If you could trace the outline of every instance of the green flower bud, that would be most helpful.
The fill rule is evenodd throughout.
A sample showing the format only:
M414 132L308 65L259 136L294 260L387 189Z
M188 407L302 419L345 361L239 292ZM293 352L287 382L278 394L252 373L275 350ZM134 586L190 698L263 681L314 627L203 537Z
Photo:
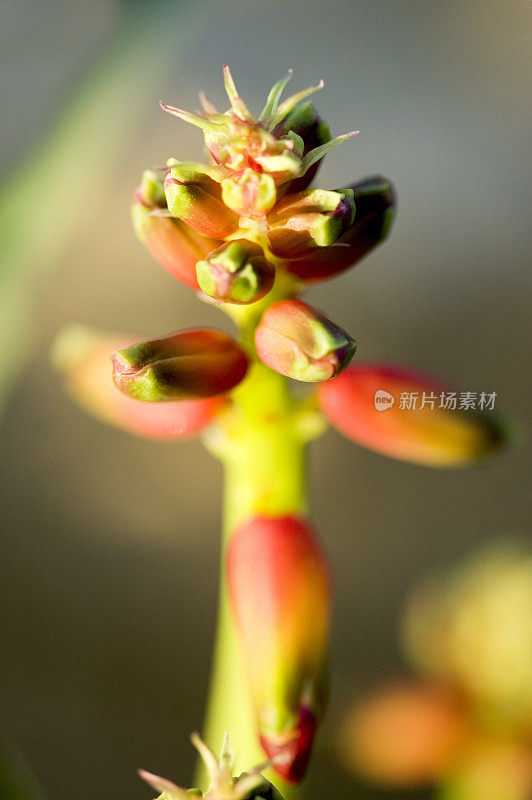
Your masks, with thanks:
M151 254L166 271L187 286L195 290L199 289L196 277L196 263L219 245L219 240L202 236L183 222L170 216L166 208L163 180L157 173L151 170L145 170L142 177L141 185L135 193L131 208L131 216L135 234Z
M236 214L240 216L261 216L269 212L275 204L277 195L275 182L271 175L264 173L258 173L248 168L238 177L225 178L221 183L222 195L223 202Z
M216 169L190 162L183 163L170 159L168 163L169 169L165 177L164 186L168 208L171 214L187 224L202 235L222 239L235 231L238 225L238 219L234 212L223 202L220 184L216 179Z
M353 266L387 237L395 214L395 194L392 184L382 176L374 176L351 186L356 210L354 220L337 242L326 248L319 249L307 256L287 261L284 267L293 274L306 281L317 281L332 277Z
M228 303L245 304L254 302L268 293L273 284L275 276L275 268L264 256L262 249L259 245L245 239L230 240L209 254L206 259L198 262L196 269L198 283L203 292L213 299Z
M315 189L288 196L279 202L275 208L268 216L268 240L271 253L282 258L297 258L311 253L318 248L330 246L342 235L353 221L355 210L352 189L332 191Z
M316 382L328 380L342 371L352 359L356 349L356 342L345 332L309 305L295 299L279 301L270 306L264 314L255 332L255 342L257 353L261 360L274 370L294 379L307 382Z

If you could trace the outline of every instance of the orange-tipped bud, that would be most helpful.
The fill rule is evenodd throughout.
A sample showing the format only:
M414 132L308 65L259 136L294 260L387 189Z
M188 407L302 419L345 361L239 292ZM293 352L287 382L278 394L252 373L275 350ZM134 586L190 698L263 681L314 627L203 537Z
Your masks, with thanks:
M330 247L318 249L308 256L285 262L285 268L302 279L309 282L323 280L334 276L355 265L370 251L387 238L393 220L395 211L395 194L391 183L380 176L374 176L351 186L356 211L353 222L343 235Z
M458 393L431 376L424 375L402 367L370 364L357 364L330 383L319 388L319 399L322 410L333 426L356 443L390 457L435 467L452 467L466 465L481 460L502 445L506 437L500 421L493 413L466 405L464 398L472 393Z
M296 782L302 779L309 757L315 728L323 713L327 692L327 655L330 605L330 587L326 560L312 529L307 521L291 516L273 518L260 516L249 520L236 530L230 540L227 556L227 571L230 599L242 656L249 678L251 692L258 719L260 741L269 757L284 756L273 766L287 781Z
M268 241L271 252L278 257L289 259L307 255L317 249L332 245L345 231L352 222L355 214L355 207L353 199L353 191L349 189L330 191L315 189L288 196L277 204L275 208L268 216Z
M353 356L356 349L356 342L345 332L309 305L295 299L280 301L271 305L264 314L255 332L255 345L260 359L272 369L294 379L306 382L326 381L335 376L345 368Z
M195 329L178 333L164 338L142 342L121 350L116 350L113 355L114 380L117 387L129 397L152 402L195 399L215 396L230 390L244 378L248 365L247 356L240 346L227 334L213 329Z
M135 337L104 336L76 326L62 331L55 342L52 356L54 364L64 377L67 391L82 408L102 421L141 437L156 440L178 440L192 437L209 424L226 401L223 397L159 404L143 403L126 396L113 384L110 354L113 349L126 347Z
M352 709L342 732L340 744L343 759L347 767L373 781L383 784L400 786L422 786L432 783L449 768L464 742L468 727L467 718L463 705L456 695L441 687L421 684L401 684L386 688L362 701Z
M272 287L275 277L275 268L264 256L262 247L243 238L225 243L197 264L196 269L198 282L203 292L212 298L219 301L238 304L248 304L254 302L267 294Z
M146 170L143 175L142 183L135 193L131 209L132 224L137 237L164 269L187 286L195 290L199 289L196 274L196 263L219 245L218 240L201 236L186 224L168 215L162 180L152 170Z
M164 187L168 209L172 215L188 225L201 235L221 239L233 233L238 228L238 216L222 201L222 191L214 169L195 163L180 162L170 159L169 168L164 181Z

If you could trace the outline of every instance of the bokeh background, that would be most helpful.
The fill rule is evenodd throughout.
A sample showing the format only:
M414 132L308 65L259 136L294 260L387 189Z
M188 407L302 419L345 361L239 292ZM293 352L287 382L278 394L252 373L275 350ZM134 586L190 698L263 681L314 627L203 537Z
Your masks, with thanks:
M91 420L69 402L49 364L49 346L60 327L75 320L97 328L154 336L201 323L230 328L222 316L164 273L133 238L128 204L143 167L163 164L167 157L202 160L200 132L160 112L157 99L195 109L200 88L223 107L222 64L228 62L247 105L258 111L270 86L293 66L293 91L324 78L326 87L315 103L336 134L358 127L360 135L329 155L318 176L321 187L336 187L378 171L395 181L400 204L392 237L355 270L311 290L307 297L359 340L359 357L408 363L448 377L463 390L497 392L497 407L525 428L530 401L530 310L529 131L530 7L526 0L448 0L258 1L120 2L116 0L4 0L0 33L0 83L2 115L3 222L7 228L0 281L3 414L1 426L1 629L0 707L2 735L28 759L48 796L57 800L152 796L134 774L139 765L186 784L194 761L187 735L201 725L215 621L222 469L195 441L171 445L141 441ZM522 432L515 447L475 470L441 472L391 461L361 450L331 431L311 448L310 469L314 518L328 547L336 579L331 708L317 745L311 773L313 796L412 797L407 793L372 794L341 769L334 746L338 722L355 693L403 670L397 632L401 604L410 587L431 572L452 567L486 540L529 532L526 448Z

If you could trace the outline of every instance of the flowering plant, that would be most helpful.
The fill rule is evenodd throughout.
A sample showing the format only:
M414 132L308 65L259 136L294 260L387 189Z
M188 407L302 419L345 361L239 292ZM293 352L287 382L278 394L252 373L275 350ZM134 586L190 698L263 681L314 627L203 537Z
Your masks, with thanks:
M73 396L96 415L137 435L174 441L199 434L207 448L223 463L226 475L220 613L205 740L217 751L227 730L242 761L250 765L268 758L267 774L288 797L304 776L316 730L327 702L327 655L330 614L330 576L324 552L309 521L305 474L306 445L325 431L328 422L357 443L392 457L438 466L469 464L493 452L504 440L504 430L494 412L425 401L443 395L448 387L432 377L388 365L366 364L348 367L357 347L353 337L300 297L309 286L339 274L357 263L388 236L395 213L395 193L389 180L377 175L332 191L309 187L325 154L355 133L334 137L307 98L322 87L322 83L280 101L291 74L273 86L262 111L255 119L238 94L228 67L223 68L230 109L220 114L203 95L203 111L195 114L161 103L163 110L202 129L210 161L206 164L169 159L164 170L145 170L131 206L135 235L169 274L227 313L238 327L239 340L212 328L198 328L140 342L132 336L104 337L76 328L65 331L56 344L55 359ZM223 781L214 766L212 751L195 739L210 770L211 785L206 798L275 797L274 788L248 778L233 784L226 747L222 750ZM183 797L183 791L166 780L143 774L166 800ZM293 394L288 378L318 387L303 397ZM408 393L424 397L418 408L394 400ZM199 784L206 785L205 768L198 775Z

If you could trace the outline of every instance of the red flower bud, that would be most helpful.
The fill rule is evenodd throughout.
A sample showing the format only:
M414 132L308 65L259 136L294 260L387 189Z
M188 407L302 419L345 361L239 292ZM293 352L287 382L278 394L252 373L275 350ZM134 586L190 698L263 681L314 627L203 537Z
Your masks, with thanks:
M309 523L302 519L291 516L272 518L259 516L251 519L238 528L230 539L227 556L229 594L243 660L247 670L253 699L258 718L260 741L268 756L284 755L284 759L273 766L286 780L296 782L302 779L309 758L315 727L323 713L327 691L327 647L329 624L330 590L328 569L324 555Z
M344 435L363 446L391 457L437 467L458 466L477 461L494 451L504 442L505 436L501 423L494 415L485 411L460 409L460 395L435 378L395 366L358 364L345 372L335 380L319 388L319 399L322 410L333 425Z
M187 400L210 397L229 391L244 378L248 365L247 356L237 343L225 333L212 329L195 329L178 333L171 336L139 343L126 349L115 351L113 355L114 379L116 386L127 395L140 400L155 401Z
M260 359L272 369L294 379L307 382L324 381L333 377L346 367L356 351L356 343L348 334L310 306L298 300L284 300L273 304L266 310L255 332L255 345Z
M353 191L350 189L334 191L314 189L287 196L277 204L275 208L268 216L268 241L271 252L278 257L289 259L307 255L319 248L330 246L341 236L352 222L355 214L355 206L353 200Z
M78 327L73 327L61 332L54 346L53 358L55 365L63 374L68 392L82 408L103 421L141 437L157 440L179 440L194 436L210 422L226 401L223 397L155 404L140 402L125 395L117 389L113 382L110 354L114 348L126 347L133 337L124 337L99 335Z
M245 304L254 302L267 294L273 286L275 275L275 268L264 256L262 248L258 245L245 239L237 239L225 243L197 264L196 269L199 286L205 294L219 301L238 304Z
M285 262L284 267L305 281L318 281L332 277L355 265L372 249L383 241L388 235L395 212L395 194L391 184L379 175L350 186L354 193L355 213L354 220L351 225L337 241L329 247L316 250L309 256Z
M164 269L187 286L195 290L199 289L196 274L196 263L220 244L218 240L201 236L183 222L168 216L162 182L159 178L162 201L162 205L154 201L154 195L147 186L148 179L156 174L151 171L145 170L142 185L134 195L131 213L134 230L137 237ZM154 185L150 180L152 190Z
M219 182L213 178L215 170L197 163L181 163L171 159L169 163L169 169L164 181L164 187L168 208L171 214L187 224L201 235L221 239L233 233L238 228L238 216L222 201L222 191Z

